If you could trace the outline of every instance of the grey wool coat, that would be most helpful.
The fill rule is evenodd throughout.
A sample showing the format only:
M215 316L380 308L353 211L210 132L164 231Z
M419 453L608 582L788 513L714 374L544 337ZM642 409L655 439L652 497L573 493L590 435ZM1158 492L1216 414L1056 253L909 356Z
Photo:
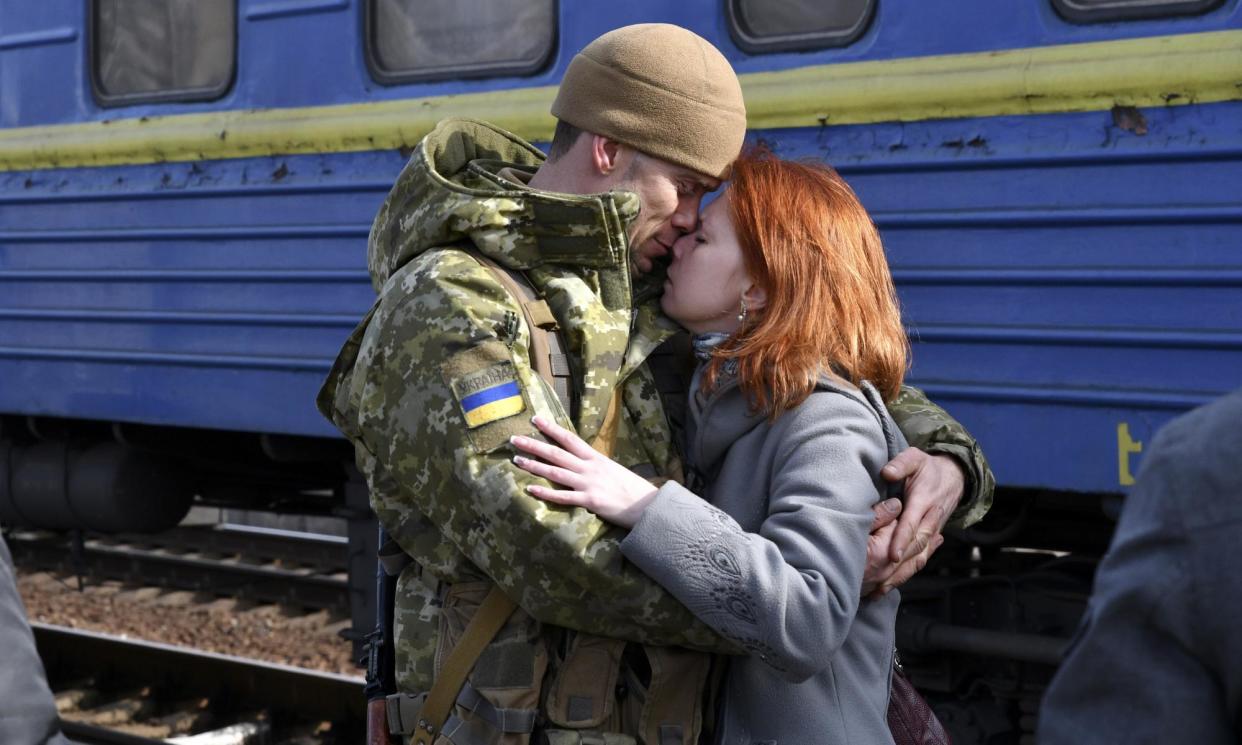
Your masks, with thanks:
M874 389L865 383L862 390L825 376L807 401L773 421L750 412L747 400L734 381L723 382L709 398L698 393L701 367L691 388L687 426L687 460L700 485L701 498L676 482L664 485L622 545L625 556L671 592L702 620L750 653L730 660L714 742L723 745L865 745L893 743L886 720L891 677L897 592L875 601L859 600L873 505L885 495L880 470L905 443Z
M1141 745L1158 744L1231 745L1242 741L1242 571L1242 389L1178 418L1161 430L1148 448L1134 488L1127 498L1109 550L1098 567L1093 593L1078 632L1041 704L1038 732L1040 745Z

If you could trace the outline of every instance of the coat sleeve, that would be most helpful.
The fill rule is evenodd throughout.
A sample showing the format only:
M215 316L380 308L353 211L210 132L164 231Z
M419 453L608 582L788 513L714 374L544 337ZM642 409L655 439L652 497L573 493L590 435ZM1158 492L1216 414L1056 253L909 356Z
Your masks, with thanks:
M60 733L56 706L49 688L18 589L10 553L4 541L0 536L0 670L4 671L0 678L0 742L63 745L68 743Z
M897 398L888 404L888 410L911 447L916 447L928 453L950 455L962 466L967 477L965 493L949 524L961 528L968 527L983 518L991 507L995 488L995 478L979 444L964 427L917 388L903 385Z
M1242 555L1238 537L1242 529L1242 509L1236 465L1242 439L1237 433L1237 416L1242 415L1242 395L1229 418L1214 429L1202 415L1176 422L1156 437L1125 505L1110 548L1100 565L1088 609L1040 707L1039 741L1048 745L1110 743L1238 743L1239 664L1242 660L1236 632L1239 582L1236 567Z
M823 670L847 637L859 607L872 505L879 499L878 473L888 458L882 427L871 409L852 396L820 391L778 421L768 439L776 438L766 495L760 487L752 497L757 504L768 503L768 514L757 533L746 533L730 516L674 483L664 485L622 545L627 557L665 586L706 622L791 681L800 682Z
M623 559L619 545L624 532L583 509L554 505L529 496L524 487L543 481L513 466L509 437L518 434L539 437L529 420L537 413L572 427L549 387L530 369L527 331L517 304L491 274L463 252L444 250L425 254L392 280L401 286L381 301L362 339L354 374L359 442L384 476L387 495L372 504L397 543L424 540L428 521L446 545L433 551L460 553L537 620L602 635L658 645L677 645L712 651L735 651L735 647L696 619L678 600Z

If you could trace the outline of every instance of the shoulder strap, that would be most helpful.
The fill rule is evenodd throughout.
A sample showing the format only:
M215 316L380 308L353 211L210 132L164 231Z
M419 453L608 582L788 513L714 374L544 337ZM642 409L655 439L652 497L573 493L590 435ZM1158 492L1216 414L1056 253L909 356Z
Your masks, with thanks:
M557 322L546 301L539 297L528 279L521 273L503 266L485 255L472 245L464 245L461 249L490 271L507 291L518 301L530 332L532 367L552 388L567 414L573 418L573 390L568 359Z

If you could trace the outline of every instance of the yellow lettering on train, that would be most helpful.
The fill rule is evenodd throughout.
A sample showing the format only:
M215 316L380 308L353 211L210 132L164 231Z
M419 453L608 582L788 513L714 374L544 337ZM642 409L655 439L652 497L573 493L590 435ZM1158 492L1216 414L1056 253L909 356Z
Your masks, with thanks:
M1119 484L1123 486L1130 486L1136 483L1131 467L1131 456L1142 452L1143 442L1134 440L1131 436L1128 423L1122 422L1117 425L1117 435Z

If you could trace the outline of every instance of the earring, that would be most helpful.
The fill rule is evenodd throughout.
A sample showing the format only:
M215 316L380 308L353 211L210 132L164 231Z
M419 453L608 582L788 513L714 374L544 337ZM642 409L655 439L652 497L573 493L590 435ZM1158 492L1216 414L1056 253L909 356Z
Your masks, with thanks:
M747 315L747 307L744 299L742 299L740 305L741 310L737 317L738 323L744 323Z

